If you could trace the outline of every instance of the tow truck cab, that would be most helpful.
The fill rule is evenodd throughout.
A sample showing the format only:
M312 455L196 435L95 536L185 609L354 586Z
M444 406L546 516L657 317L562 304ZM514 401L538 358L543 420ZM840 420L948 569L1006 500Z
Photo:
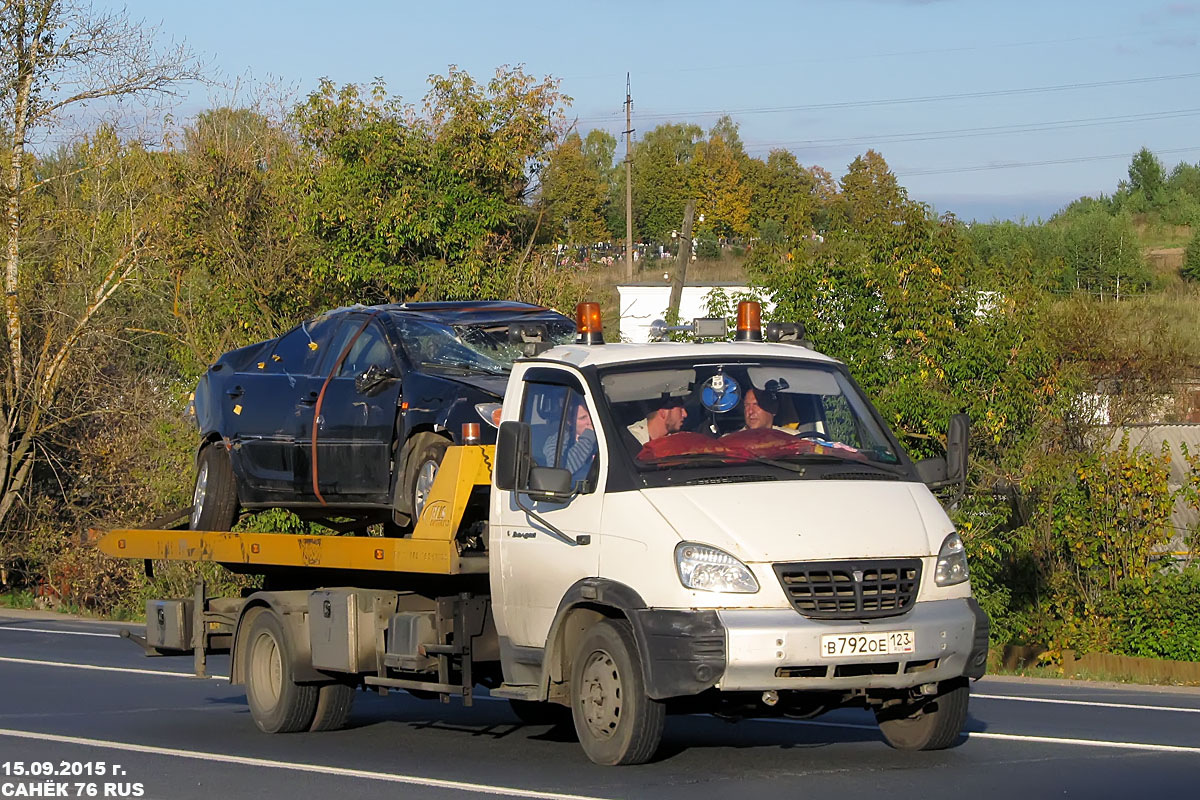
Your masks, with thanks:
M693 708L808 713L857 702L875 707L887 737L895 746L944 747L956 739L966 713L966 678L983 676L987 653L988 620L972 596L962 541L922 475L930 465L914 465L840 362L795 343L719 342L560 345L514 366L503 407L490 504L491 594L505 683L499 692L525 699L591 704L597 738L615 718L593 699L612 695L580 644L605 619L630 629L642 690L653 702L688 697ZM570 457L581 428L593 430L592 455L585 465ZM774 411L766 427L748 428L748 403ZM580 341L591 334L581 312ZM944 461L932 471L944 478Z

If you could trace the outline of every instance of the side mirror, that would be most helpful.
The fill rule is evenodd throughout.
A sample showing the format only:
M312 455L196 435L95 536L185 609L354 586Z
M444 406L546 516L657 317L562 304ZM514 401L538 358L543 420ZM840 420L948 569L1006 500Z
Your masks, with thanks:
M954 414L949 421L947 435L946 456L926 459L917 462L915 466L922 481L932 489L938 489L954 486L959 487L959 493L963 490L967 476L970 422L967 414Z
M965 414L955 414L949 420L947 436L946 463L946 482L961 486L965 484L968 468L970 421L969 416Z
M371 391L389 381L394 380L398 377L390 369L371 364L366 370L355 377L355 387L357 392L361 394L369 394Z
M551 502L565 502L573 496L572 487L572 474L568 469L562 468L543 467L533 466L529 472L528 485L528 494L534 501Z
M515 491L524 489L528 486L532 463L531 452L531 432L529 424L518 421L501 422L498 432L495 454L495 464L493 469L496 487L502 490Z

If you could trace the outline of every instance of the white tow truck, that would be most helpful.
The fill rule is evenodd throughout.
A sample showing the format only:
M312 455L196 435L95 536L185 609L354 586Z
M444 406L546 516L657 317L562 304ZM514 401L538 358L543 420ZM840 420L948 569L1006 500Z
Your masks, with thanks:
M572 722L586 756L600 765L635 764L653 757L669 712L808 717L847 705L872 708L886 742L899 749L942 749L957 741L966 717L970 679L983 676L988 652L988 620L971 594L963 543L931 489L961 486L966 471L966 417L951 419L946 457L913 463L841 363L806 347L800 325L760 325L755 304L739 306L736 338L728 342L726 320L698 320L681 329L692 341L606 345L596 304L580 304L577 344L540 349L514 363L502 405L479 410L484 424L497 426L496 443L450 446L414 530L404 537L310 536L171 530L116 530L100 538L102 551L129 558L204 560L264 576L261 589L241 598L212 598L200 583L193 598L149 601L145 647L150 654L193 653L201 675L209 652L232 651L232 682L245 685L252 718L266 733L333 729L346 724L356 690L408 690L421 697L460 697L468 706L478 690L510 701L523 720Z

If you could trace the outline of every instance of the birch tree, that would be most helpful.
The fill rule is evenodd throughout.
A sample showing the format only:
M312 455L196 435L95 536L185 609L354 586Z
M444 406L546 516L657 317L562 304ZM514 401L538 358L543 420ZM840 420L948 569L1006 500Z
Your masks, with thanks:
M130 21L125 12L102 11L70 0L3 0L0 10L0 132L3 136L0 188L3 193L4 283L4 347L7 353L0 396L0 526L4 526L15 503L28 483L36 460L38 438L47 420L55 417L63 386L81 342L89 337L110 304L143 265L149 230L137 213L125 214L127 226L84 285L73 286L76 303L49 310L55 324L38 325L45 287L39 284L53 271L22 254L22 243L35 234L37 225L22 213L29 197L60 176L37 176L29 143L45 139L66 113L90 103L169 93L181 82L199 77L195 58L183 45L158 46L155 30ZM86 162L78 168L81 173L103 166Z

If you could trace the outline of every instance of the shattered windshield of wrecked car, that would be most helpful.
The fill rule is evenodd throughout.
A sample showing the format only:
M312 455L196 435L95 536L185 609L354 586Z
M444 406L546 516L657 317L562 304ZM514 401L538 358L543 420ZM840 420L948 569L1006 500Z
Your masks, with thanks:
M838 369L796 362L763 360L755 363L733 361L643 369L615 368L601 373L600 382L619 434L639 470L658 470L666 467L765 464L795 471L798 464L844 464L893 472L902 464L891 441L871 411L867 401Z
M508 343L508 324L450 326L411 319L396 315L395 320L406 356L411 363L422 366L499 375L509 373L515 359L525 355L521 345ZM549 327L551 341L556 344L571 341L574 331L564 324L552 322Z

